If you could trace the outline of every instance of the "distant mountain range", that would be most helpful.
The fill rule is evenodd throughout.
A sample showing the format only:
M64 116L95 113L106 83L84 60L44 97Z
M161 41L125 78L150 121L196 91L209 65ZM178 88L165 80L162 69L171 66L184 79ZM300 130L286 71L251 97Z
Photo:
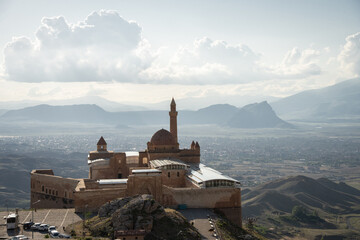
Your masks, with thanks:
M291 120L320 121L326 122L332 120L357 121L360 117L360 78L341 82L332 86L314 90L305 91L279 100L275 98L269 97L271 107L265 101L258 104L250 104L240 108L227 104L216 104L197 110L181 110L179 117L179 122L185 124L220 124L225 126L250 128L257 127L283 127L289 125L280 119ZM133 124L155 124L167 122L167 118L163 118L167 113L168 101L156 103L142 104L143 106L113 102L97 96L87 96L74 99L50 101L49 105L34 101L6 102L0 102L0 116L8 112L7 119L10 115L18 120L22 119L20 113L12 110L24 111L24 118L43 121L50 121L62 122L66 117L69 121L98 123L113 124L121 122L126 125ZM180 109L195 109L208 103L232 102L239 106L251 97L243 98L239 96L231 96L227 98L215 97L210 101L206 98L189 98L176 100ZM72 105L75 105L73 109L80 112L72 112ZM265 99L260 96L252 99ZM81 116L89 118L84 120ZM39 119L34 115L39 114Z
M81 123L104 124L120 125L124 126L133 125L133 126L140 125L163 124L168 122L168 111L157 111L153 110L141 111L111 112L106 111L96 105L91 105L85 104L83 105L53 106L47 105L41 105L15 110L8 111L0 117L0 121L13 122L48 122L55 123L68 122ZM179 116L179 124L215 124L228 127L237 128L256 128L291 127L291 125L277 117L275 113L267 102L251 104L239 109L234 106L226 104L213 105L196 111L183 110Z
M304 91L271 103L271 105L279 116L287 120L294 119L303 119L320 120L336 118L340 118L344 119L350 117L360 117L360 79L358 78L341 82L332 86L314 90Z

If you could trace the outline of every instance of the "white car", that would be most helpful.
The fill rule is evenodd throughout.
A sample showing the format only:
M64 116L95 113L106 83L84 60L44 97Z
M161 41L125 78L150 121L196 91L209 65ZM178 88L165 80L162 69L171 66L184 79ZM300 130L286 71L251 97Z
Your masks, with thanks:
M51 232L52 231L56 230L56 227L54 226L50 226L49 225L48 230L49 235Z
M31 226L31 230L40 230L38 229L41 224L42 223L35 223Z
M56 230L54 230L50 232L50 237L53 238L59 238L60 233Z
M12 237L11 240L28 240L29 238L24 235L19 235Z
M49 226L48 224L41 224L38 228L39 231L47 231Z

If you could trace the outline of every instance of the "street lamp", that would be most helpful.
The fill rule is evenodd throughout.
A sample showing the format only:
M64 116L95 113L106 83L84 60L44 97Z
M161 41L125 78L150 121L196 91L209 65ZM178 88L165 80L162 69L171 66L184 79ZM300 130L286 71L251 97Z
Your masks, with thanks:
M32 213L32 223L34 223L34 210L33 206L41 201L39 200L37 201L32 204L32 209L31 207ZM32 240L34 237L34 230L32 227Z
M85 231L86 217L86 213L88 205L86 203L85 208L84 214L83 229L83 235L85 238Z

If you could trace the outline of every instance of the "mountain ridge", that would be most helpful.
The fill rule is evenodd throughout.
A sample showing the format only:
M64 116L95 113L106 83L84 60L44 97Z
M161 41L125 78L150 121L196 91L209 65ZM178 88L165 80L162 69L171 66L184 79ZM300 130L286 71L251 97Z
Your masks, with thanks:
M132 125L140 125L163 124L168 123L168 111L156 110L135 111L109 112L94 104L56 106L52 106L43 104L32 107L29 107L17 110L10 110L6 112L0 117L0 121L15 122L33 121L44 122L53 122L55 123L68 122L119 125L127 126ZM267 102L263 102L245 106L240 109L229 104L218 104L197 110L198 111L183 110L179 116L179 124L215 124L230 127L242 128L285 127L291 126L278 118ZM241 112L240 118L235 116L239 115L239 112ZM243 117L247 121L241 121Z

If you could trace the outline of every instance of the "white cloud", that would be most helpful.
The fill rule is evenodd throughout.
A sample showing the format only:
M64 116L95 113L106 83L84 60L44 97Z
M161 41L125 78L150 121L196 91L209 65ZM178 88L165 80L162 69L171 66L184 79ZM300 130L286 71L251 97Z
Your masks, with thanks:
M268 70L269 73L274 74L274 77L283 78L305 78L314 75L318 75L321 73L321 69L318 63L320 55L321 55L319 50L309 48L301 51L296 47L291 50L287 52L283 59L281 63L277 65L269 67Z
M142 35L142 29L136 22L123 19L116 11L101 11L91 13L84 21L76 23L68 23L64 17L43 18L33 41L26 37L14 38L4 49L4 75L6 79L19 82L115 82L123 83L203 85L243 84L258 81L269 81L277 79L305 79L322 73L319 60L320 56L325 50L320 51L313 48L302 50L294 48L285 55L282 62L271 66L262 62L262 55L244 44L233 44L204 37L193 42L191 46L182 47L170 55L164 53L165 45L156 51L152 50L149 42Z
M160 60L156 62L149 68L143 71L140 75L145 79L150 79L159 83L203 84L223 84L247 82L259 78L260 74L257 62L260 58L260 54L255 53L247 45L231 45L224 41L214 41L206 37L195 41L191 47L183 47L178 50L166 65L157 63L161 62L165 62Z
M43 18L40 27L36 32L36 39L33 41L26 37L14 38L11 42L7 44L4 50L4 60L5 72L7 79L15 81L26 82L38 82L57 81L61 82L108 81L117 81L122 82L137 81L137 74L150 65L152 58L147 41L141 37L141 29L137 23L125 20L114 11L107 11L103 10L99 12L94 12L87 17L85 21L74 24L67 23L64 17Z
M360 76L360 32L354 34L347 37L346 38L346 42L338 56L338 61L340 62L342 70L345 72L343 73L347 75L350 77L356 77Z

